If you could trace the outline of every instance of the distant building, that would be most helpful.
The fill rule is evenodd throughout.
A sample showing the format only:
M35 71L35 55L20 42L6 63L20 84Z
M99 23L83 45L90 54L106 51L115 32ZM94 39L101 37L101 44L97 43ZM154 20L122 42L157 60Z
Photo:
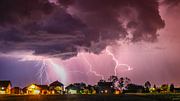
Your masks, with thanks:
M22 90L23 94L27 94L27 87L24 87Z
M11 94L11 86L12 86L10 81L0 81L0 94Z
M50 93L49 90L49 89L48 85L37 85L40 89L40 94L45 95Z
M122 92L127 93L141 93L145 92L145 88L141 85L132 84L128 84L126 88L127 89Z
M176 93L180 93L180 88L174 88L174 92Z
M26 87L25 87L24 91L25 89L26 94L30 94L31 95L32 94L33 95L42 93L41 92L41 88L35 84L32 84L30 85Z
M63 94L64 92L64 86L61 82L57 81L54 82L49 85L50 94Z
M122 91L118 89L115 89L114 92L115 95L118 95L122 93Z
M87 88L85 83L73 83L75 84L71 84L64 89L66 89L66 93L69 94L88 94L89 93L89 89Z
M93 86L89 85L85 88L84 93L85 94L96 94L97 93L96 88L96 86Z
M109 82L103 81L105 82L98 82L98 86L97 84L98 88L98 93L101 94L113 94L113 89L114 91L113 86L113 82Z
M13 87L11 90L11 94L23 94L23 92L21 88L19 87Z
M72 84L71 84L64 89L66 89L66 93L69 94L79 94L80 92L80 88L79 88L76 86Z
M30 94L35 95L33 94L37 95L35 94L40 94L44 95L49 94L49 89L48 85L42 85L33 84L29 85L29 86L24 88L23 91L24 92L26 93L24 94Z

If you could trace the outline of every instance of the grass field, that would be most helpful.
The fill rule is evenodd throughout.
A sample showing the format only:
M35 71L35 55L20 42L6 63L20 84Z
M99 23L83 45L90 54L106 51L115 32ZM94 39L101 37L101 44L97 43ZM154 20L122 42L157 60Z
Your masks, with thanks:
M180 94L124 94L122 95L0 95L0 101L180 101Z

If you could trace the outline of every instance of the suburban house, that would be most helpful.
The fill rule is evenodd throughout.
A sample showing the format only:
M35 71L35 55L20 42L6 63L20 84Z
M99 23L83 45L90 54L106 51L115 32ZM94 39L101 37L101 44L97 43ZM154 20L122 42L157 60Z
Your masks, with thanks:
M89 86L85 87L82 94L96 94L96 90L95 86L87 85Z
M65 88L66 90L64 91L68 94L79 94L80 90L78 87L72 84L71 84Z
M0 81L0 94L11 94L11 86L12 86L10 81Z
M87 88L85 83L73 83L75 84L71 84L64 89L66 89L66 93L69 94L87 94L89 91L89 89Z
M118 89L115 89L114 92L115 95L118 95L122 93L122 91Z
M23 94L23 92L21 88L19 87L13 87L11 90L11 94Z
M128 84L126 88L127 89L122 92L127 93L141 93L145 92L145 88L143 86L134 84Z
M26 94L32 94L32 95L36 94L40 94L40 89L41 91L40 87L35 84L32 84L24 88L24 92L26 92Z
M174 88L174 92L176 93L180 93L180 88Z
M40 94L44 95L49 94L49 89L48 85L42 85L32 84L28 86L23 89L23 92L26 94L30 94L35 95L33 94L37 95L35 94Z
M23 94L27 94L27 87L24 87L22 90Z
M95 86L88 86L89 91L90 89L90 94L97 94L97 87Z
M97 84L98 89L98 93L101 94L112 94L114 89L113 89L112 85L113 87L113 82L108 82L104 81L102 82L98 82L98 86Z
M40 94L45 95L50 93L49 90L49 89L48 85L37 85L40 89Z
M61 82L57 81L54 82L49 85L49 88L50 94L64 94L64 86Z

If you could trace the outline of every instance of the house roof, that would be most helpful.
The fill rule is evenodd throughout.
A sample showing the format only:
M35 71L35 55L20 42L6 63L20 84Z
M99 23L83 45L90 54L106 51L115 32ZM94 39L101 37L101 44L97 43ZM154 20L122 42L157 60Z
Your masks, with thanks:
M47 90L49 89L48 85L37 85L40 89Z
M9 83L11 86L11 82L9 81L0 81L0 87L8 87Z
M19 87L14 87L11 89L22 89Z
M71 84L64 89L72 89L76 90L80 89L80 88L72 84Z
M61 82L57 81L56 81L52 83L51 82L50 86L64 86Z
M173 88L176 90L180 90L180 88Z

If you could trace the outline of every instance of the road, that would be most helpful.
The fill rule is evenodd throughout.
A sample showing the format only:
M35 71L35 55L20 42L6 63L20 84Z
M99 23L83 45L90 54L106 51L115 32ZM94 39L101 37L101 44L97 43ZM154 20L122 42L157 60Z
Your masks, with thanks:
M176 97L172 98L167 97L170 95L165 96L167 95L159 96L161 95L137 95L127 94L129 95L125 94L127 95L0 95L0 101L180 101L180 98Z

